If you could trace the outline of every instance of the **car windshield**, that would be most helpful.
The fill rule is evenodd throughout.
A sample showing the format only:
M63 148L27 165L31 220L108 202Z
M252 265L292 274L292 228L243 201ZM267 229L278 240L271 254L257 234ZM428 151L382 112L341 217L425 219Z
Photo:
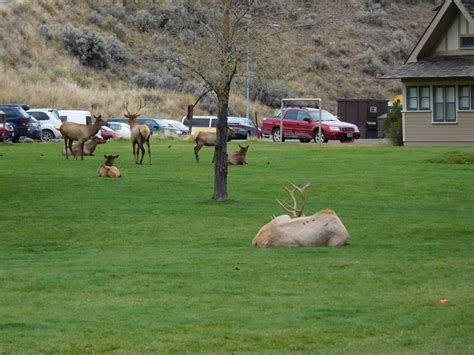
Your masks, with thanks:
M174 128L173 126L162 119L156 119L154 120L158 123L160 127L173 128Z
M322 121L331 121L340 122L340 120L335 116L329 112L324 110L320 110L322 111ZM310 111L310 114L314 121L319 121L319 110L314 110L316 111Z
M187 127L182 123L177 121L170 121L169 123L176 128L182 130L186 130L189 128Z

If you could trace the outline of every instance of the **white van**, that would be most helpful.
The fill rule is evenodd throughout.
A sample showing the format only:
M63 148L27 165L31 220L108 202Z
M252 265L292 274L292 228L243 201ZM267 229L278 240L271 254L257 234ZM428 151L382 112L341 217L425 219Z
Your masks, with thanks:
M218 121L217 116L193 116L192 125L192 132L195 136L198 132L202 131L211 132L216 132L217 123ZM189 121L187 117L188 116L184 116L181 121L185 126L189 128Z
M90 112L89 111L75 110L60 110L58 111L61 121L67 121L81 124L92 125L92 116Z

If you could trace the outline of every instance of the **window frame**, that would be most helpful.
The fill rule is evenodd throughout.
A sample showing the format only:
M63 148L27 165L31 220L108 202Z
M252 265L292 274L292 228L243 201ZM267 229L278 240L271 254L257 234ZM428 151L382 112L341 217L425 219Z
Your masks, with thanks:
M472 93L471 89L471 85L465 84L461 84L459 85L458 86L458 110L461 111L471 110L472 105L471 101ZM462 99L467 97L468 101L468 102L467 106L461 106ZM468 93L467 91L467 96L461 96L462 92L462 88L466 88L467 86Z
M408 111L418 111L419 109L418 102L419 98L418 91L418 86L407 86L406 89L406 95L407 101L406 106ZM416 107L412 107L410 104L411 99L414 99L416 103ZM414 93L415 91L415 96L410 96L413 89Z
M420 111L427 111L431 110L431 89L429 85L425 85L423 86L419 86L418 89L418 107ZM427 107L422 105L422 99L428 99L428 105ZM427 89L428 91L428 95L426 96L422 96L422 89Z
M433 85L433 106L432 123L437 124L449 124L458 123L458 113L456 99L457 99L456 90L459 85L456 85ZM453 97L454 101L447 101L447 89L451 88L455 91ZM454 119L447 119L448 114L448 105L452 105L454 108ZM442 90L442 102L437 102L435 94L438 88ZM435 118L441 109L442 114L442 120L437 119ZM438 105L442 105L442 109L438 108Z

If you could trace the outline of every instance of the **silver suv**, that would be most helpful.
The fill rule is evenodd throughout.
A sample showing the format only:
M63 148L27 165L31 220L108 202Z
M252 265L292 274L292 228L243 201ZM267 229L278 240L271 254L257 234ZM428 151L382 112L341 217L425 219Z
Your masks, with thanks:
M54 109L50 108L33 108L29 110L28 109L27 113L37 119L41 124L42 133L41 134L43 141L50 141L59 138L63 138L58 128L61 126L62 122L59 117L58 111Z

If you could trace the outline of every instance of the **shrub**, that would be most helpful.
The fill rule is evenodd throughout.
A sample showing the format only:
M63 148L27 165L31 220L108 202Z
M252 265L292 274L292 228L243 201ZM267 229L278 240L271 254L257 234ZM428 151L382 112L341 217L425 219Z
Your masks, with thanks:
M373 50L372 49L368 49L367 51L362 54L358 57L359 62L363 65L362 71L367 74L371 75L375 75L383 72L383 67L379 60L376 57Z
M54 39L54 35L50 28L47 25L43 24L39 27L39 32L41 36L45 38L47 41L51 41Z
M166 68L161 68L155 73L141 70L135 75L130 79L130 83L139 87L158 89L171 90L179 91L183 88L182 80L178 77L174 75Z
M292 92L288 87L288 83L284 80L268 80L263 82L259 82L251 93L252 100L259 100L264 104L271 107L279 107L281 103L281 99L285 97L289 97L293 96Z
M62 44L65 49L78 58L81 64L99 69L110 68L118 64L126 63L129 58L128 52L121 43L113 39L105 37L94 31L86 29L78 29L68 24L63 27L63 33Z
M88 20L90 23L95 25L99 27L101 27L104 20L104 17L99 13L95 11L89 16Z
M391 110L387 115L387 116L384 120L383 124L383 128L382 130L385 137L389 138L393 145L399 146L403 146L402 125L402 105L395 101Z
M367 4L367 10L365 11L361 11L359 14L359 21L362 22L377 26L383 26L385 23L386 12L383 9L381 4L379 3L369 3L371 4Z
M112 29L113 31L117 36L117 37L121 38L125 38L125 37L127 34L127 28L121 23L119 22L115 24L114 25Z
M320 55L319 54L315 54L315 55L312 62L313 66L316 70L324 70L328 68L329 68L329 64L328 60L324 58Z

